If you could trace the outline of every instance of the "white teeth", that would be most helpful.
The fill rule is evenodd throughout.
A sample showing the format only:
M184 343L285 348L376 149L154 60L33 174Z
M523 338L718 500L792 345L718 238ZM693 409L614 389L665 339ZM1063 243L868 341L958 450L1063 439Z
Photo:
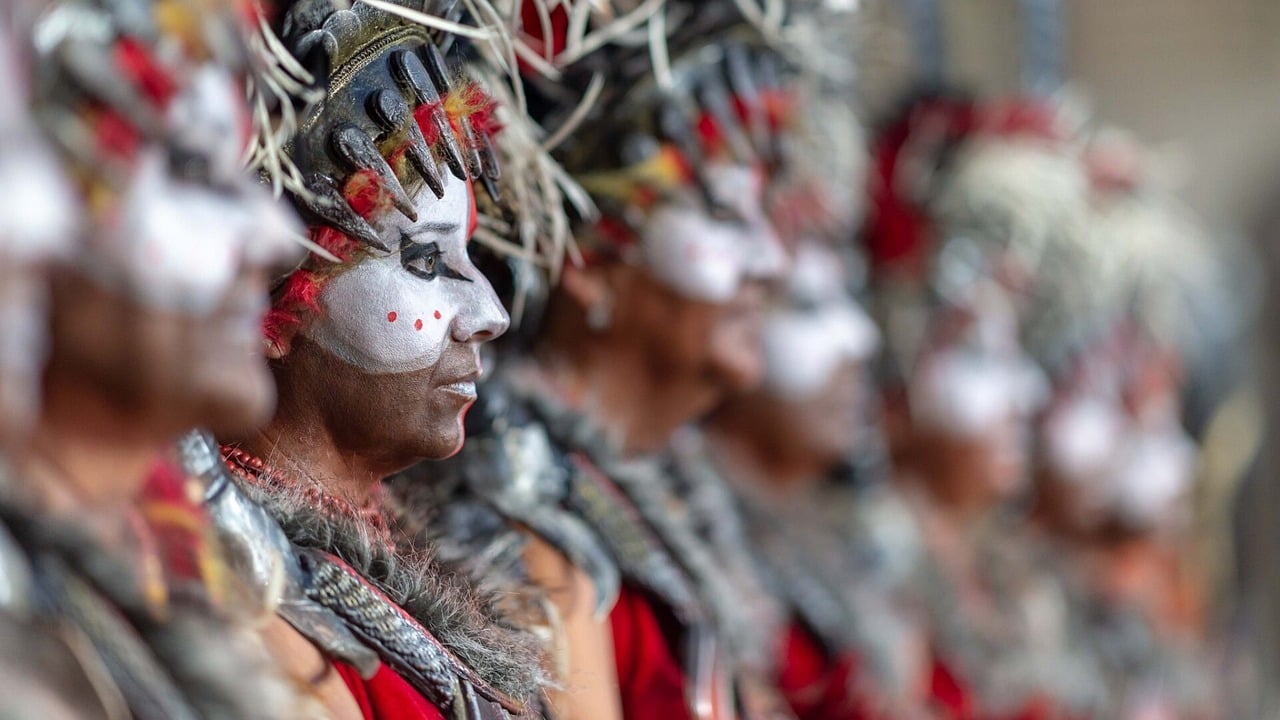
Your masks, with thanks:
M460 382L447 385L446 389L465 395L476 395L476 386L474 382Z

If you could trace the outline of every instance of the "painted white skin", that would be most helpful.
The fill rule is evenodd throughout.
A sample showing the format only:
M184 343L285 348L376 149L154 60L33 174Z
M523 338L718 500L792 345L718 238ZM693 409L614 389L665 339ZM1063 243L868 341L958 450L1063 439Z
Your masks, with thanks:
M731 216L723 219L714 218L695 188L682 188L650 211L643 230L640 245L641 261L654 276L678 294L689 299L714 303L725 303L732 299L745 281L774 278L786 268L786 254L763 208L764 179L761 172L751 166L718 162L708 166L704 173L711 194Z
M0 195L0 261L19 262L38 262L66 256L72 246L76 203L60 165L37 132L30 118L27 92L17 73L18 67L25 67L16 51L13 30L0 14L0 187L5 189Z
M467 184L446 171L440 173L446 180L444 197L438 199L429 189L421 188L415 198L419 218L416 223L397 212L387 213L377 230L390 247L400 248L388 254L375 251L329 281L320 294L321 315L303 332L322 347L347 362L371 374L392 374L423 370L437 364L450 338L464 343L481 331L507 327L509 319L490 283L472 263L467 252L471 199Z
M1083 393L1055 407L1046 419L1044 427L1044 444L1045 458L1057 476L1068 482L1086 484L1104 476L1113 462L1127 422L1117 397L1104 397L1097 393Z
M1104 486L1111 506L1117 514L1130 523L1144 527L1155 527L1177 515L1181 501L1185 500L1194 478L1194 469L1197 456L1195 444L1176 421L1157 427L1136 429L1124 438L1112 473Z
M765 320L762 334L765 362L765 388L781 396L809 397L828 386L835 372L846 364L864 362L874 354L880 343L879 333L874 323L847 292L842 264L834 252L817 242L806 242L797 247L789 275L785 298L770 310Z
M104 284L126 292L154 309L204 316L217 309L245 263L263 266L286 263L300 253L295 239L302 230L284 204L272 201L265 189L256 185L238 169L244 136L239 116L244 103L230 75L212 65L198 70L187 88L174 101L168 118L179 145L198 152L209 173L199 178L183 178L172 175L170 155L159 146L141 150L121 203L117 222L89 239L81 269Z
M30 430L38 409L39 375L47 351L46 324L47 292L40 267L69 256L75 237L75 219L79 216L76 200L53 152L46 146L29 117L27 92L16 71L26 63L20 63L7 15L0 12L0 188L5 189L0 194L0 427L19 436Z
M908 390L912 418L924 427L960 436L975 437L997 431L1011 422L1029 419L1046 402L1048 385L1043 373L1023 352L1017 338L1017 329L1011 306L999 291L989 287L977 289L973 296L972 310L976 318L963 337L953 345L935 349L924 357L914 372Z

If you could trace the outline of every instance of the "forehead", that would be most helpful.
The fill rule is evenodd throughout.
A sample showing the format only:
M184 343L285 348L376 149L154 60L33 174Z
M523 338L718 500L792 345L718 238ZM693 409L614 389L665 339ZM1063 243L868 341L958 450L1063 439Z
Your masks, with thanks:
M763 190L763 173L753 166L722 161L711 162L705 169L704 177L712 194L720 201L736 204L750 203L754 205L758 202Z
M427 227L435 229L439 234L457 238L464 244L472 233L475 220L475 207L471 183L457 178L450 173L447 168L441 168L444 184L444 196L439 198L424 184L419 184L413 192L413 200L419 217L414 221L394 209L380 217L377 225L382 233L410 232ZM447 226L448 232L442 232Z
M819 301L835 300L846 296L844 269L839 257L830 249L815 242L804 242L797 247L793 257L788 285L789 294L796 299Z

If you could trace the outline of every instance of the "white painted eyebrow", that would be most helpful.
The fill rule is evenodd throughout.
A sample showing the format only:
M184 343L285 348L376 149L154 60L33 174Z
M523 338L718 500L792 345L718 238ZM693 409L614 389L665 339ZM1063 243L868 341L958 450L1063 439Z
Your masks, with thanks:
M437 222L432 222L428 221L406 228L403 232L410 237L423 234L448 235L457 232L461 227L459 223Z

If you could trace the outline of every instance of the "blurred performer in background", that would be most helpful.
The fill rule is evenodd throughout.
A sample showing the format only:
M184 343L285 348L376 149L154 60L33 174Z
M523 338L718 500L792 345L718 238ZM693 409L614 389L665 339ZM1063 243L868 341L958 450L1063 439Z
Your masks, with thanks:
M737 524L783 615L774 649L778 684L798 718L911 717L924 713L928 658L922 627L887 556L910 548L885 548L860 522L860 512L883 515L884 527L893 523L893 500L886 497L882 442L870 361L878 350L879 331L852 294L862 288L865 267L851 245L862 204L848 192L864 181L865 139L852 108L853 90L847 79L829 71L803 80L796 102L800 121L786 182L770 195L770 210L792 254L790 273L771 301L763 332L765 367L763 387L730 399L708 419L701 455L685 452L685 492L706 518L704 534L723 557L732 557L728 528ZM813 13L820 26L813 45L851 36L856 26L846 14Z
M909 717L924 710L928 655L918 618L911 617L900 604L907 599L894 594L871 567L866 538L857 535L853 524L858 496L850 478L840 477L875 450L879 440L868 364L879 342L875 325L849 294L849 276L831 246L810 238L797 248L786 294L774 301L765 324L766 371L764 388L729 402L712 416L707 430L712 460L734 491L755 555L762 561L773 592L787 604L791 618L779 682L799 718Z
M1137 149L1110 141L1093 150L1095 214L1084 242L1093 259L1067 283L1037 301L1046 307L1034 317L1043 333L1036 350L1046 367L1054 368L1054 398L1041 423L1035 519L1050 545L1045 558L1058 562L1070 608L1065 631L1082 666L1087 663L1098 685L1096 714L1106 717L1221 717L1205 653L1203 603L1183 556L1192 520L1192 491L1199 449L1183 426L1184 358L1196 335L1190 305L1199 291L1194 280L1219 263L1195 221L1148 182L1141 180Z
M662 456L677 429L716 406L729 393L755 386L761 375L760 339L765 283L779 274L786 258L763 207L785 139L789 102L780 81L780 59L731 2L668 3L660 10L627 18L647 20L643 44L605 48L584 58L572 58L577 26L557 11L544 24L526 17L526 30L540 30L554 62L568 62L564 84L533 84L546 105L549 128L581 119L565 136L564 163L601 207L603 218L578 228L585 263L563 270L527 357L511 357L484 390L484 406L471 416L484 440L469 445L451 468L462 486L449 502L459 520L451 536L480 544L485 550L459 550L475 559L496 556L509 541L522 545L526 574L546 592L563 622L568 645L558 654L565 692L556 703L557 713L570 718L695 718L768 717L783 711L767 677L773 633L752 614L767 594L758 589L744 594L706 546ZM477 515L495 511L505 519L490 537L476 537ZM591 89L603 82L603 92L595 103L583 104L573 87ZM516 527L532 536L509 540ZM422 475L438 479L439 470L431 466Z
M4 362L6 382L18 371L41 392L40 415L25 443L13 445L0 508L3 536L5 651L27 654L18 662L6 657L6 691L0 701L6 717L60 717L40 702L56 696L69 716L159 718L316 717L316 713L273 668L243 612L201 502L204 487L178 470L165 448L179 432L199 422L239 433L266 419L275 397L265 363L253 357L271 268L296 257L292 220L241 171L240 158L247 141L242 80L249 71L242 6L139 0L121 3L57 2L23 17L26 7L5 6L5 40L34 37L37 56L24 49L4 70L30 86L33 116L59 161L55 168L35 137L0 150L7 184L0 255L24 265L6 270L3 316L18 323L17 350L38 363L43 328L48 327L49 351L42 384L28 367ZM5 132L14 132L27 99L14 100L6 76ZM6 418L34 407L5 392ZM65 194L53 173L65 175L75 193Z
M1087 205L1087 177L1061 112L1038 102L983 105L943 98L919 102L878 141L872 188L873 210L867 238L872 260L876 307L886 338L884 374L886 429L896 479L910 500L927 550L918 587L928 609L935 665L932 693L943 712L955 717L1046 717L1065 711L1055 684L1052 655L1057 643L1041 616L1057 595L1052 578L1039 571L1005 510L1029 489L1030 423L1045 393L1043 378L1021 348L1027 293L1039 278L1038 270L1054 266L1060 237L1078 227Z
M500 172L501 126L524 137L520 107L498 103L497 93L512 95L492 53L510 46L493 8L482 3L476 18L455 3L357 4L308 0L281 9L278 38L264 27L262 43L275 54L277 75L260 96L284 92L303 107L281 106L275 124L259 123L258 165L287 192L310 226L312 254L276 288L266 324L267 351L280 393L279 410L266 427L221 448L227 466L250 495L266 506L287 535L288 577L268 639L297 672L311 679L339 717L412 718L539 716L546 674L529 626L508 617L512 599L439 562L384 495L381 480L424 459L448 458L464 444L463 420L482 374L480 346L506 331L509 318L485 275L472 262L468 245L484 211L526 225L538 206L500 207L499 197L544 198L552 190L534 185L517 170L535 164L537 145L526 147L515 172ZM464 33L494 39L468 47Z

